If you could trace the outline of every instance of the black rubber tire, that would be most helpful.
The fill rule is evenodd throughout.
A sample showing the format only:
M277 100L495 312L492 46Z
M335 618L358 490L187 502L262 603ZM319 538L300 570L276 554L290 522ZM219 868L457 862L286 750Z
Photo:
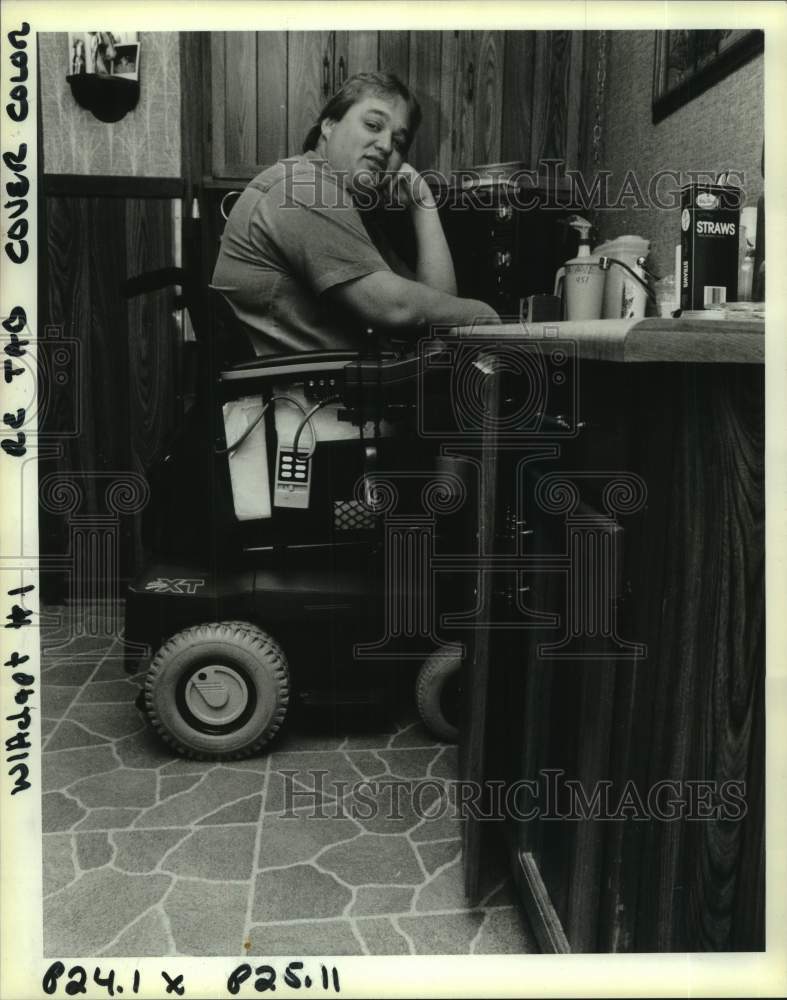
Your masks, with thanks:
M286 659L280 645L269 635L250 623L224 622L194 626L177 633L160 648L149 667L145 681L145 701L150 721L159 733L178 753L191 758L210 760L240 759L255 754L269 742L281 726L286 714L289 700L289 673ZM225 665L242 678L249 702L237 721L227 726L202 726L197 718L190 715L183 693L191 677L205 664Z
M461 671L462 658L459 651L444 651L440 650L429 656L420 669L416 682L416 702L419 714L426 728L436 737L447 742L456 743L459 737L458 714L458 704L452 704L457 700Z

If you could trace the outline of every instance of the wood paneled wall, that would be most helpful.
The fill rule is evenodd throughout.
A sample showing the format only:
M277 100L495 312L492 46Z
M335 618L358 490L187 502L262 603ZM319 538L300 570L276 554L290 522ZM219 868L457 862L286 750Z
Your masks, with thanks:
M588 32L572 31L337 31L214 33L205 40L202 73L210 82L211 127L205 130L212 148L208 169L214 179L247 179L280 158L300 152L303 140L327 99L352 73L379 69L394 72L412 88L422 106L423 120L408 157L419 170L438 169L445 174L477 164L519 160L535 167L541 158L565 159L568 167L578 167L585 99L595 96L582 82Z
M590 428L562 458L568 477L590 471L620 469L636 473L647 486L647 504L640 510L621 517L622 587L616 603L620 638L644 645L637 659L553 659L538 648L556 637L550 629L533 628L500 640L495 665L498 681L492 712L498 738L492 773L510 782L524 778L545 784L547 772L558 774L551 818L544 814L517 825L518 847L534 859L573 952L757 951L764 948L765 881L764 624L764 369L755 365L607 365L586 362L580 374L582 413ZM557 573L528 574L527 606L534 612L565 614L566 583ZM532 556L561 552L565 532L560 518L533 518ZM588 804L599 793L596 815L555 820L575 803L566 793L568 780L577 781ZM523 795L519 807L528 810L537 799ZM622 801L627 806L613 819L610 814Z
M132 197L60 193L44 195L44 245L40 253L41 329L55 328L73 351L72 375L63 385L51 379L49 404L43 415L43 428L54 444L50 454L40 460L40 479L56 472L77 477L84 497L76 514L94 520L107 512L103 507L107 475L145 474L163 453L178 420L180 408L180 337L173 310L174 290L147 293L133 300L125 300L120 289L125 278L174 263L173 202L170 197ZM69 516L41 509L41 551L44 556L64 556L69 545ZM140 514L121 516L120 574L123 579L136 572L141 558ZM80 414L77 434L60 439L75 412ZM83 192L85 185L101 186L101 179L88 179L78 186ZM68 187L60 177L56 183L58 192Z

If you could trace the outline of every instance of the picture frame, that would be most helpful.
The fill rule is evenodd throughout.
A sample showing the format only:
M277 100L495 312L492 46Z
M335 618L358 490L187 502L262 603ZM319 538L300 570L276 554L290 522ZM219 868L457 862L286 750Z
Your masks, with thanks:
M138 42L130 44L118 45L116 48L116 54L111 67L111 72L113 76L121 77L133 80L138 80L139 60L139 56L140 46Z
M111 75L115 74L114 65L117 48L122 47L126 48L137 43L139 33L124 31L83 31L68 32L68 75Z
M761 30L739 29L712 29L692 30L656 31L652 101L652 122L656 124L718 82L764 50L764 34Z

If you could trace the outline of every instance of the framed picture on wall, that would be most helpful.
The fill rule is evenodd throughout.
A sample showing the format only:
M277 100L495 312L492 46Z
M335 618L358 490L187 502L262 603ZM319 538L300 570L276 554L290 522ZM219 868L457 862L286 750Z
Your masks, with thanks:
M737 29L687 30L656 31L652 104L652 120L655 124L690 101L762 51L764 47L764 33L759 30Z
M68 33L69 54L68 74L111 74L115 71L113 67L119 47L128 47L137 42L138 32L104 31L80 31Z

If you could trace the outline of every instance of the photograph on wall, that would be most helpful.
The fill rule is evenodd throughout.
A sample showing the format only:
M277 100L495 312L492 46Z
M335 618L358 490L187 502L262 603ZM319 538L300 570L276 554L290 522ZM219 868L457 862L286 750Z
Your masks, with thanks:
M137 32L87 31L68 33L68 44L70 56L69 70L71 74L89 73L108 74L115 72L113 68L118 56L118 49L134 45L137 41ZM127 49L124 54L126 64L136 65L136 60L130 57L135 54ZM124 71L123 75L131 75Z
M618 26L591 25L558 3L554 27L512 16L490 26L472 5L394 15L337 4L323 27L309 4L291 4L292 15L229 2L219 15L160 5L184 20L143 31L73 31L73 19L3 0L3 84L30 59L36 85L9 84L2 139L8 198L3 272L2 499L15 514L0 538L3 742L2 835L3 909L17 918L27 945L2 955L2 997L335 995L624 996L643 989L779 996L786 953L774 930L786 909L776 839L784 817L765 803L785 750L772 745L785 715L766 617L779 597L764 570L784 553L770 514L783 500L766 493L766 429L779 450L766 368L781 361L765 323L784 307L779 281L766 282L766 202L777 201L785 154L773 149L774 52L787 43L787 17L750 2L700 31L676 3L665 28L629 12ZM79 98L80 90L118 92L112 114ZM769 240L772 275L784 265ZM780 464L767 457L771 491Z
M139 71L139 58L140 46L137 42L136 44L118 44L115 49L115 55L111 65L111 69L112 75L124 77L130 79L137 80Z

